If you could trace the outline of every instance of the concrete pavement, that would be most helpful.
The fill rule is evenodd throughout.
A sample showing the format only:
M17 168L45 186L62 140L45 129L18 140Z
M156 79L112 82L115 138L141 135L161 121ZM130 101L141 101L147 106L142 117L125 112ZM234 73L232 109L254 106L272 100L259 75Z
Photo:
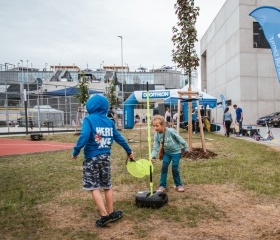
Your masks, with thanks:
M260 143L269 145L276 146L280 147L280 128L276 128L272 127L271 130L272 133L274 138L273 140L263 140L257 141ZM252 129L259 129L260 134L264 139L267 134L267 127L259 126L252 126ZM231 134L230 137L238 138L250 141L256 142L256 140L248 136L236 137L235 134ZM221 130L216 133L220 134L224 135L225 133L223 126L219 125L221 126ZM245 128L247 128L247 126L242 127Z

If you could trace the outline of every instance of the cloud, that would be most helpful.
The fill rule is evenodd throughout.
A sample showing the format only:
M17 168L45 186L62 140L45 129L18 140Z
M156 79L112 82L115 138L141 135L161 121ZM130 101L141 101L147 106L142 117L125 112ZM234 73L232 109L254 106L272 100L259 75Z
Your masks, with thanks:
M54 65L58 64L67 65L74 63L82 68L88 64L92 68L98 68L103 60L106 65L121 65L121 44L119 35L123 36L123 53L124 63L137 67L141 65L149 67L167 65L172 65L172 55L173 44L171 40L172 34L172 27L176 25L177 19L174 8L175 1L151 0L121 0L117 1L111 0L84 0L80 1L56 0L26 0L22 1L5 1L1 3L0 15L1 33L5 33L0 37L1 55L3 61L15 64L21 59L27 59L35 66L43 68L45 64ZM218 6L213 2L222 2L226 0L216 0L210 1L198 0L194 2L201 7L201 13L198 22L198 33L201 38L204 26L209 25L217 10L211 9Z

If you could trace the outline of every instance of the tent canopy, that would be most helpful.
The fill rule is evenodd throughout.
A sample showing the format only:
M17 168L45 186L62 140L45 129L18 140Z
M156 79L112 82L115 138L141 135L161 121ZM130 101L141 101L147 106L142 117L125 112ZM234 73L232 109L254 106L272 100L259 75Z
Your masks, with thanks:
M53 122L52 123L53 126L58 126L60 127L64 125L64 112L60 110L55 109L48 105L39 105L41 106L36 105L31 109L28 110L28 116L31 117L35 126L39 126L39 121L40 123L40 125L43 126L45 121ZM25 112L26 111L22 110L20 112L20 118L24 126L25 120Z
M79 88L75 86L76 87L70 87L57 90L44 93L47 95L58 96L71 96L76 95L80 93ZM103 92L99 91L90 89L89 92L89 94L100 94Z
M208 106L211 108L215 108L217 104L217 98L214 97L198 89L194 88L192 88L192 91L200 93L199 94L199 104L204 106ZM178 92L174 93L169 97L164 100L164 104L175 105L179 104L178 103ZM181 102L188 102L189 100L188 96L186 95L182 95L181 100ZM196 107L195 99L196 101L196 96L192 96L192 102ZM186 86L179 90L180 91L188 91L188 86Z

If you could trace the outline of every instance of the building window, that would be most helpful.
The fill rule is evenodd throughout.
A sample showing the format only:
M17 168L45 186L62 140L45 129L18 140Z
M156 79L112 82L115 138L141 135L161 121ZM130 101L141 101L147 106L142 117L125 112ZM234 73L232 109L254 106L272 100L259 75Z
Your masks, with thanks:
M256 48L270 48L270 47L264 35L264 33L262 28L258 22L253 22L253 47Z

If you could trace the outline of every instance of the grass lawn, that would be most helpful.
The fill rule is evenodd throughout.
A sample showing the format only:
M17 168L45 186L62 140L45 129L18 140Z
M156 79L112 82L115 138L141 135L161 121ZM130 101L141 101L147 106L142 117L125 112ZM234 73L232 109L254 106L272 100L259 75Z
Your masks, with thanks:
M0 227L1 239L159 239L185 239L183 233L198 239L209 239L214 236L218 237L210 239L236 239L240 230L219 232L217 227L235 223L233 215L235 204L229 204L232 199L243 202L245 210L252 206L256 207L260 205L266 207L278 204L280 197L280 157L279 150L254 142L246 141L239 138L228 138L212 133L206 133L207 142L206 148L218 154L215 158L191 161L187 159L181 159L181 174L182 180L186 186L186 193L177 193L173 188L173 182L170 170L168 176L168 191L169 203L159 210L135 207L135 194L141 190L149 190L149 178L135 178L128 174L125 167L126 154L122 148L115 143L112 148L112 167L115 208L123 210L125 214L123 219L103 229L96 228L94 224L99 215L91 199L90 194L82 190L82 167L83 153L75 160L70 159L71 151L67 150L52 152L0 157ZM121 133L128 139L137 159L142 158L148 158L147 131L126 130ZM260 223L252 230L252 223L247 229L243 229L244 234L256 234L246 236L255 239L277 239L280 235L280 226L270 230ZM44 135L44 140L50 141L75 143L78 137L72 134ZM154 165L155 170L153 176L154 188L158 187L161 163L157 161ZM183 229L180 233L170 233L167 227ZM198 146L200 140L198 135L194 135L194 144ZM186 139L188 134L184 132L180 134ZM240 218L250 218L240 213ZM280 219L275 216L275 224Z

